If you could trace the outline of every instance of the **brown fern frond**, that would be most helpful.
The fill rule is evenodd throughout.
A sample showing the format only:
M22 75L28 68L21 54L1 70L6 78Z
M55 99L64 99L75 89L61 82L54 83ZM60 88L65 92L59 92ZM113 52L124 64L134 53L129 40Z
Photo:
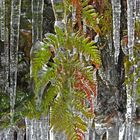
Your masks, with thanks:
M94 111L94 107L93 100L91 95L92 93L95 98L97 93L96 86L96 84L91 82L91 81L86 78L86 76L82 75L82 73L78 71L77 73L76 71L76 81L74 86L75 88L76 89L80 91L83 91L86 95L88 101L90 105L91 110L92 114Z
M78 140L84 140L85 136L84 133L77 128L76 131Z
M76 17L78 25L79 30L81 31L82 29L81 19L82 9L82 4L81 0L71 0L72 5L76 8Z
M101 14L103 14L105 7L105 1L103 0L89 0L88 4L89 4L93 5L96 10Z
M77 7L81 4L81 0L70 0L72 5L76 7Z

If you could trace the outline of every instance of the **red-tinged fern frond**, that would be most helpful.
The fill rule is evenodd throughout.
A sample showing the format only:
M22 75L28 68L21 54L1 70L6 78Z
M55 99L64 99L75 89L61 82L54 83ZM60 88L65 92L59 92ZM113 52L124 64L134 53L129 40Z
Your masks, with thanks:
M95 95L93 96L96 97L96 84L92 84L91 81L86 78L86 76L82 75L83 74L78 71L76 74L76 81L74 85L75 89L79 90L80 91L84 91L84 92L86 95L88 101L90 105L91 112L93 113L94 111L94 107L93 100L91 94Z
M75 6L77 9L78 7L81 3L81 0L70 0L73 6Z
M100 14L104 14L103 13L105 9L105 2L106 4L105 0L89 0L88 3L88 4L93 5Z
M78 81L80 82L75 83L74 87L76 87L74 88L80 91L83 91L86 95L86 99L87 99L90 105L91 112L94 112L93 105L93 103L90 91L86 88L82 81ZM82 100L82 102L83 102L83 101Z
M72 135L72 137L68 140L85 140L85 135L83 131L82 133L82 130L76 127L78 126L75 126L75 127L75 131L74 129L75 133L76 134Z
M97 95L97 87L96 83L90 80L82 73L78 71L77 71L75 75L77 80L82 80L83 79L84 84L90 91L91 92L92 92L95 98Z
M78 140L84 140L85 136L85 134L81 131L79 131L81 130L77 128L76 131Z
M94 82L94 84L90 82L89 81L89 85L88 89L89 87L95 98L97 95L97 86Z
M92 63L98 71L99 67L100 69L100 65L97 63L93 61L92 62Z
M94 110L94 107L93 102L90 91L89 90L86 86L84 89L84 91L86 94L88 100L90 104L91 111L93 114Z

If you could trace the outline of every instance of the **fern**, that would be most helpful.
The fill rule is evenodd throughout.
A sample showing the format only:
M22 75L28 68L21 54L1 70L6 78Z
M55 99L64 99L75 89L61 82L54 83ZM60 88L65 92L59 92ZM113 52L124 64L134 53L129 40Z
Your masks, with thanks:
M35 58L32 60L33 64L33 75L35 83L35 93L36 93L34 98L35 102L32 103L34 107L37 98L40 102L39 107L39 111L34 108L32 112L38 111L38 115L47 115L50 111L50 118L51 128L59 132L64 132L69 140L77 139L78 140L84 139L84 135L87 130L88 124L87 125L88 120L94 117L94 98L96 98L96 84L93 80L93 69L90 65L94 62L97 70L101 64L100 52L95 44L91 39L80 32L72 33L65 29L64 31L58 27L55 27L56 34L49 33L44 40L45 45L42 48L37 54L36 52ZM87 4L89 2L83 2L76 0L72 0L67 2L71 2L76 8L81 7L77 10L78 14L79 26L82 18L86 21L88 27L94 27L97 22L93 20L93 16L97 16L92 6ZM79 55L81 52L84 57L90 56L90 64L85 61L81 61ZM55 54L53 57L53 61L51 63L49 58L52 58L52 52L50 51L50 47L54 48ZM45 66L45 70L41 70L44 68Z
M34 79L37 83L38 79L38 72L42 69L43 65L47 63L50 58L51 54L50 50L49 52L49 47L46 45L42 46L42 47L38 52L34 52L34 56L35 55L32 59L32 64L33 70L32 68Z
M93 68L84 61L82 63L79 59L79 53L81 53L85 56L90 56L91 61L95 61L95 63L99 65L101 64L100 53L95 45L96 44L87 37L85 39L84 35L80 35L77 33L73 35L69 33L67 35L59 28L55 26L56 35L49 34L45 40L44 38L45 44L39 52L38 52L33 60L33 68L34 72L33 72L35 79L35 100L37 99L41 100L39 111L37 116L43 114L43 115L47 114L50 110L51 123L51 127L55 130L59 132L65 132L68 139L84 139L84 134L87 130L87 125L86 121L94 116L94 97L96 97L96 85L92 78ZM50 62L51 52L50 54L49 46L53 46L56 51L56 54L53 59L53 63ZM46 65L46 69L39 76L40 70ZM78 53L73 53L74 47ZM35 113L35 108L31 112ZM51 66L47 66L48 62Z
M76 9L76 17L79 29L81 32L81 25L82 27L81 22L84 22L84 26L85 25L90 28L94 30L95 32L99 34L101 32L99 26L98 27L99 16L97 12L94 8L93 5L90 5L88 0L80 1L82 0L70 0L69 3L69 4L71 3Z
M92 40L91 42L89 37L85 38L82 34L82 36L75 35L73 39L75 49L76 47L78 51L79 52L83 52L85 55L90 56L92 61L95 62L100 65L101 63L100 52L97 47L98 46L93 45L95 44Z
M98 15L95 11L92 5L88 5L87 1L86 3L85 1L82 6L83 6L82 12L82 16L84 20L85 18L85 25L94 29L96 24L97 24L97 19Z
M87 131L87 125L83 119L82 119L80 115L74 113L74 112L73 108L72 110L68 103L66 99L65 101L62 97L60 97L54 102L54 106L53 104L50 114L51 112L51 121L53 129L57 130L59 132L64 131L68 139L72 139L76 138L78 139L79 135L78 137L79 132L83 135L85 134L83 133ZM77 130L79 129L79 131L78 133ZM56 121L57 119L57 123Z

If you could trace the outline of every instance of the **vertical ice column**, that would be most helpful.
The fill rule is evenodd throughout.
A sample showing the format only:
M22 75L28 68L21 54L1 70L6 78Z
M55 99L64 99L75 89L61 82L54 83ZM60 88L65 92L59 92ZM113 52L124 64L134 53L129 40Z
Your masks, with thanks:
M12 128L8 128L5 132L5 140L14 140L14 129Z
M3 93L4 92L5 84L4 86L5 82L4 70L5 64L5 54L4 47L5 33L5 0L1 0L0 3L0 89Z
M117 65L118 59L118 58L120 51L120 22L121 8L121 4L120 0L112 0L112 6L113 20L113 37L115 52L114 54L115 58L115 62Z
M128 81L126 85L127 102L126 109L126 127L125 136L125 140L133 140L133 126L134 128L133 119L133 115L135 111L135 94L136 94L134 89L135 83L135 75L134 78L134 84L130 78L130 73L129 76L126 72L126 76L128 77ZM134 61L134 49L133 49L135 42L135 25L136 9L136 0L127 0L127 19L128 35L128 41L129 57L129 61L132 62ZM133 74L135 74L135 66L132 67L134 67L133 70L134 68Z
M125 124L122 124L119 128L119 136L118 140L124 140L125 127Z
M38 120L36 119L31 120L26 118L25 120L26 124L26 140L49 140L49 122L48 117L42 117L42 118Z
M31 3L32 9L32 43L34 44L38 39L38 0L32 0L32 5Z
M33 45L36 41L40 40L40 41L42 40L43 28L42 30L43 26L42 28L43 24L43 14L44 4L44 0L38 0L40 1L36 0L32 0L32 41Z
M20 128L17 133L17 140L24 140L25 136L25 129L21 128Z
M140 0L136 0L136 16L137 20L139 20L140 22Z
M135 24L136 10L136 0L127 0L127 19L128 33L128 42L129 56L129 60L132 61L134 56L133 55L133 51L135 36Z
M9 76L9 31L8 27L9 23L9 16L8 14L9 12L8 6L10 5L6 3L9 3L5 0L1 0L0 3L0 65L1 63L0 68L0 89L3 90L1 91L7 93L8 92L9 84L8 78Z
M18 53L19 37L20 20L21 6L21 0L12 0L11 5L11 22L10 27L11 31L10 36L10 83L9 87L10 99L10 109L11 119L11 123L13 122L14 108L16 96L17 79L17 69L18 57Z
M9 85L9 56L10 58L9 53L9 32L8 23L9 25L8 18L8 10L9 10L7 6L7 2L6 5L6 18L5 23L6 21L5 31L5 35L4 48L5 62L5 70L4 71L5 75L4 73L5 79L5 92L8 93Z
M64 11L65 13L64 8L64 4L63 0L50 0L52 1L52 5L54 13L55 19L55 26L57 26L62 29L64 29Z
M43 16L44 4L44 0L40 0L38 6L38 12L39 10L38 17L38 38L41 42L42 41L43 29Z
M0 3L0 40L3 41L4 41L5 35L5 0L1 0Z

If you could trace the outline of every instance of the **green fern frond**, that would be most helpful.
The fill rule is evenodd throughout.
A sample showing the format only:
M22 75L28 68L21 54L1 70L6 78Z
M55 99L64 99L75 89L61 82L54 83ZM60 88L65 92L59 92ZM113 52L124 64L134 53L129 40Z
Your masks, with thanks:
M49 52L49 47L46 45L42 46L42 47L37 53L36 51L34 58L32 58L32 68L34 80L37 81L38 79L38 72L42 69L43 65L47 63L51 56L52 55L50 51Z
M48 87L47 91L44 92L43 97L41 104L41 108L42 108L44 114L47 115L49 112L50 107L51 107L55 100L58 94L61 90L61 86L62 85L58 84L58 82L54 85L51 84L49 88Z
M80 118L82 117L78 115L73 112L73 110L70 110L70 109L67 103L62 99L64 98L59 97L54 103L54 104L51 109L51 121L52 125L51 127L55 130L59 132L60 132L64 131L68 139L73 140L73 138L77 137L77 133L78 134L76 130L79 129L79 131L83 132L83 133L87 131L87 125L83 119ZM57 119L57 123L56 121Z
M75 41L73 41L75 49L76 47L78 52L83 52L83 56L85 53L85 55L90 56L91 60L98 64L101 64L101 57L100 52L97 47L94 42L89 40L89 37L85 38L82 34L81 36L75 35L74 39L73 40Z
M47 45L48 43L49 47L50 45L56 47L54 48L59 48L59 44L58 39L56 35L50 33L47 37L47 38L44 39Z
M85 18L85 22L86 26L87 26L94 29L94 27L97 23L96 18L98 16L97 11L96 13L92 5L88 5L87 1L86 3L85 1L82 5L83 7L82 12L82 16L84 20Z
M74 95L74 97L72 103L74 107L77 111L82 113L82 115L86 117L88 119L95 117L94 116L85 105L83 105L82 101L85 101L87 97L86 96L84 92L82 92L76 91Z
M40 89L45 89L46 85L52 80L56 77L56 72L54 68L50 68L48 67L46 71L45 70L44 74L42 74L40 78L36 81L35 86L35 93L38 95Z
M97 47L93 41L91 41L89 37L85 37L84 35L80 35L77 33L74 35L69 34L66 38L64 35L64 33L59 27L55 27L56 33L56 35L50 34L48 35L47 40L51 40L47 42L46 42L48 46L51 45L53 45L56 49L59 48L65 47L63 48L68 49L73 50L71 49L76 48L78 52L82 52L84 56L85 55L90 56L91 60L100 65L101 63L100 52Z
M59 44L60 47L64 47L65 39L65 35L63 31L62 32L62 28L61 30L58 26L55 26L55 30Z

